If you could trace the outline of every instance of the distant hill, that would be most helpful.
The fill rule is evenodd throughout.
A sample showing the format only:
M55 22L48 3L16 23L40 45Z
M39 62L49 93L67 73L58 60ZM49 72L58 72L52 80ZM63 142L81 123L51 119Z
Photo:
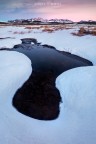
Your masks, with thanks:
M8 22L0 22L0 24L8 24Z
M8 21L8 23L15 24L70 24L75 23L73 21L65 19L50 19L50 20L39 18L34 18L30 19L19 19Z
M51 19L47 20L49 19L37 18L32 18L30 19L20 19L10 20L7 22L0 22L0 24L5 24L20 25L31 25L29 24L34 25L38 25L42 24L40 25L46 24L44 25L51 24L49 25L53 24L53 25L57 24L55 25L60 24L75 24L73 23L82 24L87 24L92 25L90 24L96 25L96 21L88 20L89 21L82 20L78 22L74 22L70 20L66 19L56 19L58 18L54 19Z
M96 24L96 21L92 21L92 20L85 21L81 20L81 21L77 23L79 24L94 24L92 25Z

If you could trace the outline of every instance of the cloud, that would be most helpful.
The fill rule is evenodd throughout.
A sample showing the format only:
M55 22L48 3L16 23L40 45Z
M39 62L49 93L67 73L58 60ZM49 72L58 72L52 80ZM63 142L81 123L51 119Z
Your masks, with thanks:
M3 10L10 10L10 11L14 9L17 10L15 9L20 10L18 9L25 10L23 9L28 10L28 9L30 10L31 8L31 11L35 11L41 8L47 7L51 6L49 7L55 9L62 7L66 7L65 6L67 7L71 5L71 6L80 5L90 5L95 4L96 7L96 0L15 0L17 1L11 0L0 0L0 11Z
M68 15L70 18L72 14L73 15L76 16L77 12L80 13L78 14L82 13L82 9L83 10L84 14L84 16L91 13L91 17L92 15L92 14L96 13L96 0L15 0L17 1L11 0L0 0L0 17L4 17L3 16L7 19L7 18L11 19L10 18L14 19L17 18L31 18L36 16L37 17L44 16L45 18L53 16L58 17L64 16L64 17ZM93 11L94 9L94 13Z
M88 4L90 4L95 3L96 5L96 0L25 0L22 2L28 3L32 3L30 4L37 3L56 3L67 4L71 5L69 4L85 4L83 3Z

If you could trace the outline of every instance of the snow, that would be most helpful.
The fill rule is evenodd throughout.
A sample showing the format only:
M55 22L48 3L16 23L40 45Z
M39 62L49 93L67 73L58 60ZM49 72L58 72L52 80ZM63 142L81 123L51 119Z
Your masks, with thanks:
M33 119L23 115L15 110L11 104L13 96L18 88L22 86L22 85L28 78L31 73L32 69L31 68L31 63L29 59L21 53L8 51L1 51L0 54L0 143L5 144L23 144L21 143L28 144L50 144L59 144L57 143L64 144L62 143L69 144L73 144L71 143L78 144L95 144L96 142L96 115L95 117L96 111L96 96L95 98L96 90L96 68L95 66L91 67L79 68L68 71L62 74L57 78L56 83L57 88L59 89L61 94L63 103L61 103L60 114L58 119L51 121L42 121Z
M57 31L53 33L42 32L42 29L38 29L30 30L24 28L26 27L21 27L10 26L1 28L0 29L0 36L5 37L12 37L12 39L6 39L0 40L0 48L4 48L5 47L9 48L13 48L14 45L19 44L21 43L20 39L25 38L35 38L40 42L42 42L42 44L47 44L57 47L55 48L61 51L66 51L76 55L80 56L89 60L92 61L93 64L96 65L96 38L95 36L87 35L82 37L74 36L73 37L72 32L75 32L78 28L80 26L76 26L72 29L62 30ZM18 32L17 34L15 33ZM23 35L22 33L23 31Z
M4 51L0 51L0 142L1 144L18 143L18 142L14 136L13 137L11 135L13 134L14 135L14 132L12 131L15 131L14 127L16 128L18 125L15 123L18 118L16 115L14 115L14 111L13 107L11 103L12 103L12 98L15 93L17 90L17 89L21 87L24 82L28 79L32 71L31 62L27 57L22 54L16 52ZM14 119L14 116L15 116L16 119ZM17 122L18 124L18 121ZM11 137L11 140L10 138Z
M66 124L67 127L69 124L69 129L63 130L66 132L67 130L67 132L71 131L72 135L71 135L72 137L70 139L70 134L68 141L64 143L72 144L70 143L79 144L95 144L96 142L96 66L89 66L91 67L86 67L76 68L63 73L56 79L56 86L59 90L62 98L63 104L62 102L61 107L63 110L64 119L65 123L63 126Z
M60 114L58 119L51 121L42 121L30 118L18 112L12 105L12 99L14 95L18 88L20 88L23 84L29 77L32 71L31 62L26 56L22 54L17 52L7 51L0 51L0 143L3 144L63 144L96 144L96 66L83 67L73 69L63 73L56 80L56 86L59 90L62 98L62 102L60 106ZM96 42L96 37L91 36L77 37L70 34L77 29L64 30L55 32L50 34L45 32L41 33L41 30L32 30L31 32L23 27L14 27L10 26L0 28L0 36L5 37L12 37L12 39L9 38L0 40L0 48L5 47L12 48L16 44L21 43L20 39L23 38L34 37L40 42L55 46L59 50L63 51L64 50L83 57L90 60L96 65L96 47L95 40ZM14 34L17 30L18 34ZM19 33L24 32L23 35Z
M57 88L59 89L62 97L62 101L63 101L60 106L60 114L58 119L51 121L42 121L34 119L33 119L22 114L15 110L11 103L12 101L13 96L18 88L20 88L25 81L27 80L30 75L32 71L31 67L31 63L29 59L21 53L8 51L1 51L0 54L0 143L3 144L23 144L21 143L28 144L63 144L73 144L71 143L78 144L95 144L96 142L96 115L95 117L96 111L96 95L95 97L96 91L96 66L79 68L76 68L72 70L66 72L62 74L57 78L56 83Z
M30 118L16 111L12 104L11 104L13 96L17 89L22 86L23 83L27 80L31 73L32 72L31 63L29 59L21 53L8 51L1 51L0 54L0 143L3 144L23 144L21 143L28 144L63 144L73 144L71 143L78 144L95 144L96 142L96 115L95 117L96 111L96 100L95 96L96 92L95 86L96 88L96 68L95 66L91 67L79 68L68 71L64 73L60 76L57 78L56 85L60 91L62 97L63 103L61 103L60 114L58 119L51 121L42 121Z

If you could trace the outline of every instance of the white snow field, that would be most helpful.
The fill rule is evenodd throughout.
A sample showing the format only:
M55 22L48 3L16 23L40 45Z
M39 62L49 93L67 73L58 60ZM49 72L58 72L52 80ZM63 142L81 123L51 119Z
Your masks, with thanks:
M16 135L16 133L20 134L22 137L23 131L22 124L21 124L22 118L22 116L20 121L19 118L21 117L18 117L18 112L15 112L15 109L13 109L12 102L12 98L15 93L17 90L17 89L21 87L24 82L28 79L32 71L31 62L26 56L22 54L17 52L5 51L0 51L0 144L18 144L19 138L17 140ZM18 128L20 128L20 124L21 125L21 129ZM21 134L21 130L22 128L22 132Z
M9 48L13 48L14 45L22 43L20 39L25 38L35 38L40 42L42 42L42 44L48 44L54 46L60 51L66 51L76 55L80 56L89 60L93 62L93 64L96 64L96 36L87 35L85 36L80 37L76 36L73 36L71 33L76 31L78 28L78 26L74 27L74 29L68 29L56 31L53 33L42 32L42 29L35 29L33 30L25 29L25 27L8 26L6 27L0 27L0 37L4 38L7 37L12 37L12 39L4 39L0 40L0 48L5 48L5 47Z
M25 56L24 55L17 52L0 51L0 56L0 143L3 144L59 144L96 144L96 88L96 68L95 66L91 67L76 68L72 70L66 72L57 78L56 83L57 88L59 89L61 94L63 103L61 103L60 114L59 118L55 120L51 121L42 121L33 119L26 116L16 111L14 107L12 105L12 100L13 96L18 88L22 86L23 83L27 80L30 75L32 71L31 64L30 60Z
M5 51L0 51L0 144L96 144L96 66L82 67L73 69L65 72L59 76L56 80L56 86L59 90L62 98L62 102L60 106L60 114L57 120L50 121L42 121L30 118L18 112L12 105L12 99L14 95L18 88L20 88L23 84L29 77L32 71L31 63L29 59L25 56L17 52ZM77 37L70 34L76 30L73 29L69 30L57 31L53 33L41 33L40 30L34 30L30 33L28 33L28 30L23 27L5 27L0 29L0 36L5 37L11 37L14 39L4 39L0 40L0 48L5 47L12 48L16 44L21 43L20 39L23 38L34 37L40 42L55 46L59 50L65 50L88 59L92 61L95 66L96 64L96 37L91 36ZM25 34L12 34L16 31L25 31Z
M91 67L79 68L68 71L64 73L60 76L57 78L56 83L57 88L59 89L62 97L63 103L61 103L60 114L59 118L55 120L51 121L42 121L33 119L26 116L16 111L14 107L12 105L12 99L17 89L21 87L23 83L27 80L31 73L32 72L31 63L29 59L21 53L8 51L1 51L0 54L0 143L3 144L70 144L74 143L75 144L96 144L96 95L95 97L96 91L96 68L95 66Z
M70 132L68 137L68 141L64 142L70 144L96 144L96 66L89 66L91 67L86 67L76 68L63 73L56 79L56 86L59 90L62 98L63 103L61 105L61 109L63 109L64 123L63 128L64 126L64 131L66 130L68 132ZM65 133L66 132L62 133L67 136Z

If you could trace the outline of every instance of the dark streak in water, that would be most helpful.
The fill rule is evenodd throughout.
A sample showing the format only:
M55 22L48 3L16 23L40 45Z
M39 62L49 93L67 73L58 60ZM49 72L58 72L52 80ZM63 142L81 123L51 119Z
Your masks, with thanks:
M50 48L46 45L42 46L35 43L35 45L31 45L30 43L23 43L25 44L17 45L15 46L14 51L17 51L22 53L29 57L32 62L32 65L33 71L30 77L26 83L17 91L13 99L13 106L20 112L30 117L42 120L51 120L56 119L59 115L60 109L59 104L60 106L61 99L59 91L56 89L55 84L56 77L62 73L63 72L76 67L85 66L89 66L93 64L89 61L74 55L64 52L60 52L53 48L54 47Z

